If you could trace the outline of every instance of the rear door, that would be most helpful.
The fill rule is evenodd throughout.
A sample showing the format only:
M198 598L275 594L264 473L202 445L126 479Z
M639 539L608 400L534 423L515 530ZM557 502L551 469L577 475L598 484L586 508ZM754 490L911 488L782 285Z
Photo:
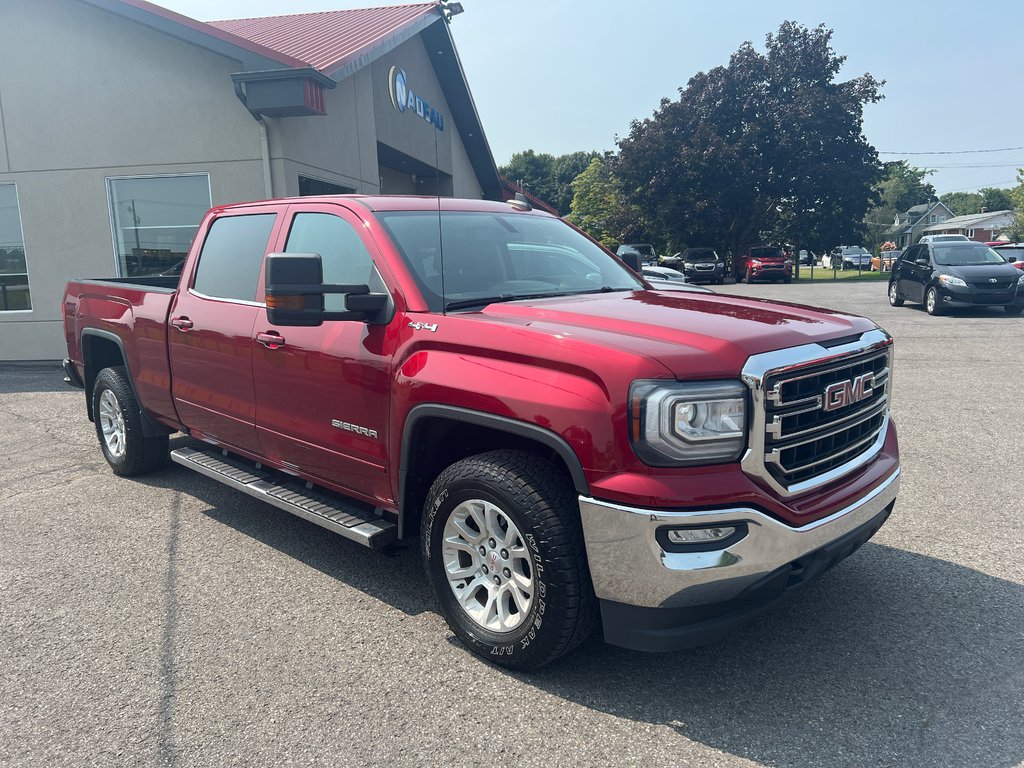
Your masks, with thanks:
M280 327L270 324L264 307L257 310L254 335L258 341L253 352L257 429L263 455L279 466L300 470L368 500L390 501L391 491L386 471L388 423L392 381L391 362L395 338L389 327L356 321L327 321L317 327ZM376 246L358 217L340 204L292 204L278 243L278 251L321 254L325 284L369 284L373 292L389 291L374 260L381 263ZM342 295L326 295L326 310L344 310Z
M278 224L278 214L272 207L237 208L214 219L197 237L203 244L195 268L183 281L170 312L170 326L167 331L174 403L182 422L204 439L253 452L259 451L255 428L255 398L252 367L253 329L260 308L262 263Z

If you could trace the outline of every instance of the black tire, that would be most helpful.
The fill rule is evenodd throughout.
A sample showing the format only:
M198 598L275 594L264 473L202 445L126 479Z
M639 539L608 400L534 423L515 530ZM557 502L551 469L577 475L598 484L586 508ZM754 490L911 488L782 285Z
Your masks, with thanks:
M1024 310L1024 306L1016 305L1004 305L1003 309L1006 314L1012 316L1017 316L1021 314Z
M792 279L789 277L785 277L787 278L783 278L782 282L785 284L790 284Z
M597 603L589 575L575 491L566 477L547 461L524 450L497 450L460 460L443 471L434 482L427 497L421 524L421 547L428 578L449 627L470 650L491 662L511 669L534 669L549 663L577 646L592 632L597 620ZM474 500L486 501L500 509L498 518L514 525L520 533L533 584L531 602L519 624L507 632L495 632L484 627L462 607L448 578L444 558L445 526L461 504ZM490 591L490 584L473 587L473 580L486 578L478 565L472 577L466 577L469 601L483 589ZM458 555L461 567L471 568L476 565L476 555Z
M943 309L940 295L935 287L932 286L927 289L924 302L926 311L929 315L936 316L943 314Z
M725 281L725 279L723 278L719 278L714 281L716 285L723 285Z
M894 307L902 307L906 300L901 296L899 294L897 285L895 281L890 281L888 291L888 297L890 305Z
M122 366L102 369L94 382L92 397L94 425L103 455L115 474L126 477L139 475L153 471L163 466L167 460L169 439L168 435L148 437L143 434L141 411L128 381L126 369ZM110 392L119 409L123 423L123 452L115 453L108 444L103 428L104 420L101 416L101 402L105 392Z

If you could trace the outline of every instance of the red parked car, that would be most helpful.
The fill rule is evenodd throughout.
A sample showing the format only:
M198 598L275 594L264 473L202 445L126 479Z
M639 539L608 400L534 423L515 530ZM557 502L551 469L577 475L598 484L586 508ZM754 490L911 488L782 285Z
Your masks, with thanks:
M470 650L507 667L533 668L572 650L600 623L606 641L639 650L669 650L711 642L840 562L878 531L894 507L900 476L897 437L889 412L892 341L873 321L843 313L706 293L655 290L610 253L562 220L519 203L410 197L330 196L215 207L204 218L180 275L71 281L63 298L67 380L80 388L102 452L115 475L133 476L161 468L168 456L168 434L181 431L193 438L169 453L182 466L373 549L417 537L434 595L451 629Z
M779 281L790 284L792 277L792 260L779 248L772 246L761 245L750 247L734 260L734 270L736 281L750 283L756 280Z

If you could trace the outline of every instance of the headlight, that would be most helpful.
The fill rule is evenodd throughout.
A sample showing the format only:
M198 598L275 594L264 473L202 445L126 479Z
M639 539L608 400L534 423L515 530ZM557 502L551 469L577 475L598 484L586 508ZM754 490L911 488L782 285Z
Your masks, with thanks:
M793 262L789 259L786 259L783 263L784 266L791 266Z
M1022 274L1019 278L1017 282L1019 286L1020 286L1024 285L1024 274Z
M630 391L630 437L635 452L640 459L650 466L673 466L720 463L738 460L745 445L746 425L746 390L740 382L730 381L680 383L661 380L634 381Z
M964 287L968 284L963 279L948 275L939 275L939 281L946 285Z

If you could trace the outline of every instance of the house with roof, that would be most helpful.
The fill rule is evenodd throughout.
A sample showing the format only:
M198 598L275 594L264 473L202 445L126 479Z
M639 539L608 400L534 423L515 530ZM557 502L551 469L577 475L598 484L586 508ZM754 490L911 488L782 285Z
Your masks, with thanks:
M271 197L343 193L396 193L503 199L502 186L448 24L456 9L436 1L358 10L201 22L142 0L37 0L4 4L0 20L0 360L60 359L64 354L60 297L69 278L152 275L183 259L205 211L213 205Z
M1006 230L1012 228L1014 221L1014 214L1013 210L989 211L983 209L980 213L952 217L943 222L928 226L924 229L923 234L961 234L973 240L980 242L989 242L994 241Z
M940 224L954 217L953 212L944 204L937 200L933 200L929 202L913 206L904 213L897 214L894 223L885 233L885 239L894 242L900 251L917 242L927 226Z

